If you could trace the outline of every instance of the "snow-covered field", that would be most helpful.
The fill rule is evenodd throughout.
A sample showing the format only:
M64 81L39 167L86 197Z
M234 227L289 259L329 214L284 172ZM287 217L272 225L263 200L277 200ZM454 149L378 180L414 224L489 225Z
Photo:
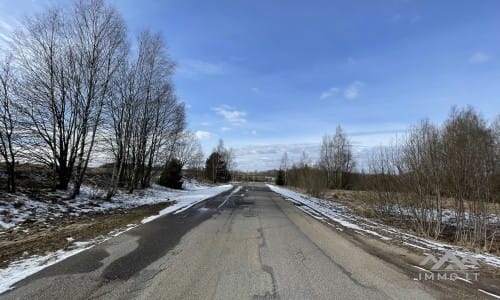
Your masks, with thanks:
M367 234L385 240L394 240L401 241L403 245L422 250L425 252L450 252L459 257L474 257L478 262L498 268L500 267L500 257L486 253L475 253L463 248L427 239L403 232L399 229L376 222L363 217L352 214L349 208L338 203L312 197L284 188L268 184L267 186L273 191L282 195L287 199L300 205L296 206L306 213L320 220L335 222L334 227L339 230L343 230L343 228L349 228L362 235Z
M145 190L132 194L120 193L109 202L90 200L89 188L82 189L82 194L75 200L65 205L61 203L54 204L28 199L23 199L24 204L16 208L12 205L4 204L0 206L0 226L7 228L15 227L29 218L35 218L39 221L59 217L70 210L75 214L82 214L90 212L103 212L115 209L124 209L137 207L143 205L150 205L165 202L173 202L173 204L162 210L159 214L145 218L142 223L151 221L163 215L186 209L202 201L229 190L234 186L226 185L210 187L194 182L189 182L184 186L185 190L174 190L155 185ZM6 268L0 270L0 293L4 292L17 282L49 266L131 229L138 225L130 224L125 228L111 232L107 235L83 242L79 241L73 242L69 249L61 250L42 256L35 256L19 260L12 263ZM17 216L7 221L1 218L6 216ZM55 210L51 207L56 205Z

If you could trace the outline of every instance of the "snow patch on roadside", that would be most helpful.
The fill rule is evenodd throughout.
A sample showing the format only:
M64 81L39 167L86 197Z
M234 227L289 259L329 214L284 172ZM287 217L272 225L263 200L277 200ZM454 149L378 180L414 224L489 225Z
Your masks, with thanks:
M329 219L338 223L345 227L370 234L384 240L390 240L391 238L381 235L374 231L369 229L363 228L351 221L353 218L346 214L348 209L344 206L328 201L311 197L283 188L268 184L267 185L271 190L293 200L292 202L301 204L306 206L313 211L302 209L302 207L299 208L309 214L316 211L316 219L318 214L322 215Z
M14 288L16 283L42 270L63 260L104 242L108 240L132 229L139 225L134 224L129 224L124 228L116 229L104 236L100 236L90 240L73 242L69 248L65 250L61 249L43 256L33 256L13 262L6 268L0 269L0 294ZM68 241L74 241L73 237L68 237Z
M10 289L14 288L14 284L25 278L67 258L106 241L138 226L134 224L130 224L125 228L118 229L108 233L107 235L98 237L94 239L82 242L75 241L72 237L67 238L68 242L73 242L69 249L65 250L58 250L43 256L34 256L26 258L10 263L8 267L0 269L0 294ZM161 211L158 215L151 216L142 220L142 224L148 222L167 214L187 208L207 199L229 190L234 186L226 185L210 187L192 186L192 190L174 190L155 185L151 188L145 190L142 197L137 194L122 194L117 197L116 203L131 203L136 200L140 205L128 206L124 206L130 208L143 205L171 201L175 203ZM107 208L112 210L113 203Z
M59 250L44 256L37 256L17 261L12 263L6 268L0 270L0 294L15 287L12 285L29 276L41 270L67 258L88 249L92 243L90 240L87 244L81 243L71 250L63 251L65 250Z
M478 289L479 292L483 293L492 297L496 299L500 299L500 296L486 291L481 289Z
M272 191L282 195L288 200L299 205L298 208L316 218L323 216L330 220L340 224L346 228L350 228L360 233L363 232L379 238L383 240L389 240L394 239L398 241L401 240L401 244L425 251L446 252L450 252L456 256L461 257L471 256L481 263L500 268L500 257L487 253L475 253L463 248L434 241L403 232L399 229L376 222L363 217L352 214L347 207L333 201L329 201L312 197L284 188L269 184L266 184Z
M12 228L21 225L25 222L43 223L53 219L61 218L67 216L79 216L88 213L103 213L118 209L130 209L145 205L152 205L167 202L172 202L178 198L184 201L184 197L189 194L193 193L201 195L206 191L213 189L218 190L218 186L213 187L201 184L195 180L185 179L183 186L184 190L176 190L153 184L152 187L142 190L137 190L132 193L128 193L124 191L120 191L110 200L104 200L106 192L87 185L81 186L81 194L74 199L60 200L68 196L65 192L61 191L51 192L45 192L44 199L32 199L23 194L11 195L12 199L8 201L0 201L0 231ZM53 202L46 200L51 198Z

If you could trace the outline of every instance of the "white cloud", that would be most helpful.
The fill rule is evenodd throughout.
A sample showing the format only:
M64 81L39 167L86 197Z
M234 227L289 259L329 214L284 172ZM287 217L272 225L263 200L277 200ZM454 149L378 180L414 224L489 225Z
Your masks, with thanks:
M226 105L215 107L211 109L217 113L215 114L217 114L224 117L227 121L234 125L241 125L247 122L246 117L246 112L236 110Z
M343 90L343 97L346 99L352 100L358 98L360 95L360 90L363 84L362 82L358 81L354 81L347 87ZM320 99L322 100L333 97L337 96L340 92L341 91L338 87L333 87L328 90L324 92L320 95Z
M220 130L224 132L229 131L232 129L229 127L221 127Z
M492 59L492 57L486 53L481 51L477 51L479 52L476 52L470 57L469 62L472 63L478 64L480 63L484 63Z
M212 137L212 133L207 131L199 131L201 130L197 131L196 130L195 135L196 137L201 140L208 139L210 139Z
M323 100L334 96L338 94L339 90L339 88L333 87L328 90L324 92L320 95L320 99Z
M345 90L344 93L344 97L351 100L356 99L359 97L360 93L360 88L362 87L363 83L359 81L355 81L349 85Z
M210 62L201 60L188 59L180 61L178 69L180 73L190 76L197 76L201 75L208 76L221 75L226 73L226 68L223 64Z
M251 133L253 135L257 135L257 131L256 130L252 130Z
M304 150L312 161L317 161L320 150L320 143L307 143L305 144L272 144L268 145L246 146L238 148L235 148L235 159L239 170L248 171L252 171L256 170L260 171L265 170L275 169L279 168L282 156L287 151L290 166L299 161Z

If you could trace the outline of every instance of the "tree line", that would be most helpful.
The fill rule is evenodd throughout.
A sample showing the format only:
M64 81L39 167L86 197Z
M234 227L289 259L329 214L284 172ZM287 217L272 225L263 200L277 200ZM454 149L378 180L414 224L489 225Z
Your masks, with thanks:
M405 137L399 142L389 147L382 148L374 154L370 162L370 181L366 184L378 193L373 208L381 215L397 218L400 223L405 224L422 235L438 238L451 232L455 241L475 247L482 247L488 251L495 244L498 231L498 204L500 200L500 116L489 123L470 107L463 109L454 108L443 125L437 126L426 119L409 129ZM443 222L445 216L445 206L452 208L453 214L448 222Z
M401 226L410 228L421 235L438 238L451 234L454 241L488 250L496 243L499 230L497 217L500 200L500 116L489 122L472 108L468 107L463 109L453 108L447 120L440 127L426 119L408 129L402 138L392 145L381 147L374 151L369 161L367 173L353 170L355 163L350 142L340 126L333 136L325 135L322 141L319 160L315 163L310 162L304 152L300 161L291 165L285 152L276 179L276 184L285 184L301 188L316 196L321 196L325 189L354 189L371 191L369 202L374 212L381 218L389 219Z
M172 80L175 64L169 53L162 35L145 30L138 35L134 43L129 39L125 22L119 12L103 0L77 0L72 6L64 8L54 7L28 17L12 35L12 41L0 64L0 151L8 178L7 191L16 192L16 163L23 162L42 164L50 168L55 189L70 190L72 198L78 195L90 162L99 153L107 152L112 158L112 176L108 194L109 198L121 187L132 190L149 186L155 168L174 158L179 159L183 165L199 167L203 160L201 146L194 135L185 131L186 125L184 104L177 100Z

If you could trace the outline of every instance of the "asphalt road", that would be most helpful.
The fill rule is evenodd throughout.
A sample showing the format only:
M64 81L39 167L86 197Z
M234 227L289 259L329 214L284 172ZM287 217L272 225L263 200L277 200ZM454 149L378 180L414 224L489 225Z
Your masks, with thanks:
M326 225L303 213L292 204L263 186L251 185L230 197L225 193L191 208L180 214L166 216L138 227L108 241L50 267L17 284L17 288L0 296L0 299L247 299L422 299L440 297L436 293L420 283L413 280L393 266L364 251L337 233Z

